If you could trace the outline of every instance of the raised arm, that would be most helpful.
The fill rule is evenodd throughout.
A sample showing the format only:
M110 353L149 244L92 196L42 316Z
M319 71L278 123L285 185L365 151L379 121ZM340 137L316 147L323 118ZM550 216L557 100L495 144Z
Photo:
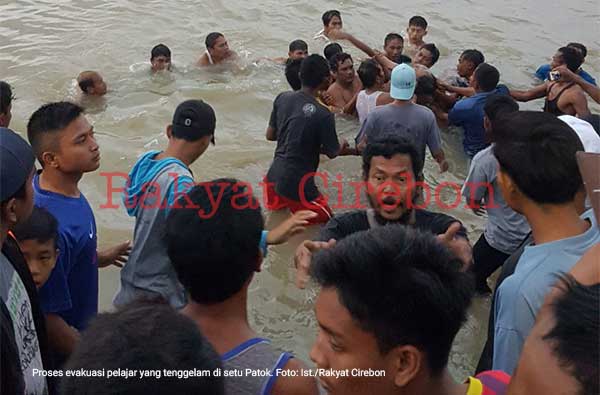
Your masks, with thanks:
M370 57L374 57L377 52L363 42L359 40L352 35L348 33L341 30L334 30L329 33L330 38L338 40L346 40L348 41L360 50L366 53Z
M579 85L595 102L600 104L600 88L588 82L578 75L569 70L566 65L562 65L553 70L560 72L560 79L567 82L572 81Z
M526 91L514 90L510 90L510 94L514 99L518 101L525 102L536 99L541 98L546 96L547 92L547 84L545 83Z

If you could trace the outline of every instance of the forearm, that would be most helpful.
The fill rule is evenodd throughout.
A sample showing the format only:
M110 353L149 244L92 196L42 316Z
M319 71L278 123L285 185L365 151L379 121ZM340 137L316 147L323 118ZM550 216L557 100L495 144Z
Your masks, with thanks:
M574 81L592 98L595 102L600 104L600 88L588 82L578 75L575 75Z
M64 355L70 355L74 350L79 340L79 332L67 324L63 319L63 318L56 314L51 313L46 315L46 322L48 338L49 343L53 350Z
M348 35L347 40L349 41L356 47L360 50L366 53L368 56L373 57L376 55L375 51L370 47L363 42L359 40L352 35Z
M474 89L470 87L462 87L448 86L447 89L449 91L465 97L469 97L474 95L475 93Z
M527 91L511 90L510 91L510 96L517 101L524 102L531 100L530 96L529 96Z

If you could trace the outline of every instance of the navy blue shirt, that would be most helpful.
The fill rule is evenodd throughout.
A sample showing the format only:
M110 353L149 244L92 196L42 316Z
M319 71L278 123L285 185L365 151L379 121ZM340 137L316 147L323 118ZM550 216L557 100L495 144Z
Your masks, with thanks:
M540 80L544 81L549 79L549 74L552 69L548 63L539 67L534 75ZM586 81L593 85L596 85L596 80L587 72L580 68L577 72L578 75Z
M484 119L484 106L488 97L495 94L509 94L508 89L504 86L498 86L495 90L488 92L478 93L470 97L459 100L450 111L448 115L449 124L462 127L464 131L463 147L466 155L471 158L489 145L485 140Z
M63 318L67 324L79 330L85 329L90 319L97 315L98 303L98 278L96 225L93 212L83 193L77 199L41 189L39 183L39 173L34 176L34 199L35 205L45 208L56 217L59 225L59 236L58 240L59 256L55 266L47 282L40 288L39 293L42 309L46 314L51 313L57 314Z

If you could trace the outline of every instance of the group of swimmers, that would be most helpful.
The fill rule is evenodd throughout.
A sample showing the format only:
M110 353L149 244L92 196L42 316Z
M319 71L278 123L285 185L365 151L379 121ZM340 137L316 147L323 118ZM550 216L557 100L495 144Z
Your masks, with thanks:
M189 168L215 141L216 113L208 103L193 98L178 105L165 131L168 146L142 154L129 173L122 202L135 223L133 244L126 242L98 252L95 215L79 186L83 175L100 168L100 148L82 107L70 102L48 103L34 112L27 123L27 142L9 128L12 94L9 85L0 81L0 295L2 343L1 391L8 394L123 394L132 393L257 394L398 394L447 393L451 394L594 393L599 392L600 326L600 240L597 172L600 136L584 118L593 120L580 98L584 91L597 100L594 81L580 69L586 48L574 43L559 49L550 66L537 71L552 77L543 89L551 95L543 112L521 111L515 100L537 97L543 88L523 93L498 86L499 73L478 50L465 50L459 59L456 78L446 83L434 78L430 69L440 57L436 46L423 42L428 23L419 15L409 20L407 58L400 34L389 34L380 53L344 31L339 11L325 12L317 39L346 39L373 58L361 62L356 79L352 58L336 43L325 48L327 58L309 53L307 44L299 39L290 44L285 74L293 90L275 97L265 139L277 142L273 161L263 181L264 205L268 210L288 210L293 214L271 230L266 230L260 203L248 183L227 177L199 183ZM313 224L323 224L316 239L302 241L295 253L296 285L303 289L311 278L321 287L314 306L319 330L309 355L317 369L312 371L290 353L279 351L248 324L247 293L268 252L268 246L283 243ZM485 231L472 248L463 224L451 216L430 210L423 173L427 147L443 172L449 168L441 144L440 124L463 126L465 154L472 160L461 194L474 213L488 212ZM475 375L457 384L448 373L449 350L466 317L474 293L490 293L488 277L501 266L502 270L493 295L488 340ZM335 214L315 182L321 154L334 158L340 155L361 155L363 174L356 193L364 190L369 207ZM120 288L114 298L115 312L98 314L98 267L121 266ZM209 33L199 65L208 67L237 58L221 33ZM361 128L353 146L337 136L335 113L358 114ZM106 85L98 73L86 72L77 78L82 91L92 95L106 94ZM161 43L150 52L153 72L169 72L171 51ZM123 370L153 372L143 380L110 373ZM592 161L592 172L580 163Z

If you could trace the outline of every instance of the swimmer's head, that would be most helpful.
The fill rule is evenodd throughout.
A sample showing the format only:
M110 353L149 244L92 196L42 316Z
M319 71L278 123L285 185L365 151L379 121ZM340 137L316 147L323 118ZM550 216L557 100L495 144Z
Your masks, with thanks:
M478 66L485 61L484 55L479 51L475 49L468 49L463 52L459 58L457 66L457 72L459 76L465 78L469 78Z
M384 50L388 58L396 63L400 63L399 59L404 47L404 41L401 35L396 33L390 33L385 36L384 42Z
M94 96L103 96L107 91L107 86L102 77L98 72L94 71L83 71L77 78L77 82L79 87L84 94Z
M490 65L486 63L481 63L475 70L470 78L470 86L475 89L476 92L488 92L492 91L496 88L499 81L500 76L499 72L495 67Z
M171 66L171 51L166 45L162 44L158 44L152 49L150 58L152 71L155 72L165 70L170 70Z
M350 84L354 81L355 75L354 66L352 58L350 54L344 53L339 53L331 58L330 62L330 67L333 74L336 80L336 82L340 82L346 84Z
M340 12L336 10L330 10L325 12L322 16L322 20L325 32L329 32L331 30L338 29L342 29L343 26Z
M431 44L426 44L421 47L415 56L413 60L413 64L420 64L430 69L438 60L440 55L439 51L435 44L429 43Z
M300 70L303 59L297 59L286 62L285 74L286 78L289 84L294 91L300 90L302 86L300 78Z
M326 90L329 86L331 82L331 71L328 62L321 56L313 53L304 59L300 67L300 78L302 86L303 87L319 90Z
M584 63L587 55L587 49L584 44L573 42L568 44L567 43L567 47L570 47L575 49L579 51L581 55L582 59L582 63Z
M365 89L369 89L375 87L377 87L384 83L385 76L382 68L378 62L372 59L367 59L362 62L359 67L357 72L360 79Z
M293 41L289 44L289 48L288 57L292 60L301 59L305 58L308 54L308 46L306 42L302 40L298 39Z
M326 45L323 50L325 58L329 61L330 61L332 57L338 53L342 53L343 49L340 44L336 43L331 43L327 45Z
M572 47L567 46L559 48L556 53L552 58L551 67L553 69L562 65L566 65L569 70L575 73L577 72L583 62L583 58L582 54L579 49Z
M214 136L216 125L216 117L213 108L208 104L201 100L187 100L178 105L173 116L172 124L167 127L167 136L169 139L169 145L173 144L181 150L186 152L186 156L190 157L191 163L204 153L210 143L215 144Z
M227 41L222 33L216 32L212 32L207 35L205 42L206 47L210 54L212 58L216 61L227 58L230 54L230 50Z
M428 25L426 20L421 16L412 16L409 21L409 25L407 31L410 42L418 43L422 41L424 36L427 34L427 27Z
M13 95L11 87L9 84L3 81L0 81L0 127L8 127L10 123L12 116L12 105Z

